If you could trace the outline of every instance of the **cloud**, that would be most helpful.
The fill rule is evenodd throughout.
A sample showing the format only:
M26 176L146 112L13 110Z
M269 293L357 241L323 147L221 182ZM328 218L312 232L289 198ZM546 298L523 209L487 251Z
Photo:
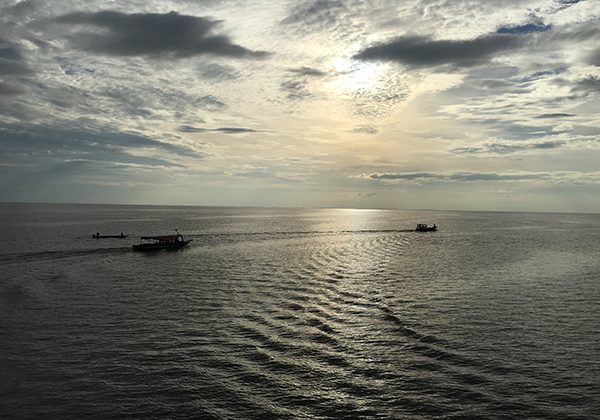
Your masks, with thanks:
M557 140L555 141L548 141L528 143L492 142L488 143L481 147L465 147L452 149L451 153L462 155L489 154L504 155L528 151L554 149L562 147L567 143L564 141Z
M302 2L291 11L287 17L281 23L288 25L297 25L303 28L312 27L319 29L329 26L333 26L338 22L340 12L346 10L345 4L339 0L315 0L307 2Z
M19 76L31 74L32 70L26 61L22 49L0 38L0 75L15 75Z
M515 83L511 81L500 79L482 79L480 80L476 80L473 84L480 88L493 90L498 89L506 89L515 87Z
M311 67L302 66L302 67L288 69L289 78L280 83L280 90L286 93L287 100L295 101L304 100L312 97L313 95L309 88L309 80L323 77L327 75L325 72Z
M538 71L527 75L518 81L523 83L536 81L567 72L567 69L564 67L559 67L549 70Z
M575 23L568 25L556 26L550 39L554 41L583 42L596 40L600 34L600 27L598 26L597 19L591 19L589 20Z
M354 56L355 59L364 60L374 60L398 62L413 67L428 67L444 65L450 65L458 67L469 67L485 63L497 55L517 49L523 46L524 41L521 36L510 34L495 33L470 40L435 40L429 37L419 36L402 36L386 42L379 43L364 49Z
M200 132L220 132L226 134L235 134L250 133L261 132L260 130L256 130L248 128L234 127L222 127L210 129L197 127L187 125L183 125L178 128L178 131L183 132L189 133Z
M211 130L212 131L216 131L228 134L232 134L249 133L258 132L257 130L249 129L250 128L230 127L221 127Z
M596 49L587 56L586 62L589 64L600 67L600 49Z
M581 2L586 1L584 0L556 0L556 2L558 5L559 9L565 9L570 7Z
M542 119L564 118L572 117L576 115L575 114L563 113L546 113L548 114L543 114L536 116L535 117L535 118Z
M18 95L26 93L25 89L18 85L11 84L0 81L0 96L11 96Z
M36 125L24 123L16 124L7 124L0 128L0 142L3 146L0 155L0 162L12 162L16 159L26 158L27 161L36 157L45 160L76 160L81 159L110 162L137 163L166 166L171 164L164 158L165 153L181 157L202 158L204 154L184 146L160 141L138 133L118 132L101 127L91 128L82 128L77 126L77 122L68 122L61 124L57 122L52 126ZM149 152L155 151L161 158L150 156L138 156L129 152L134 150L145 150Z
M270 54L264 51L253 51L234 43L226 35L213 35L212 31L221 22L202 17L183 15L173 12L163 14L155 13L139 13L129 14L113 11L102 11L98 12L76 12L63 15L54 19L55 22L66 25L82 25L98 29L79 32L69 38L73 45L80 49L95 53L114 56L147 56L179 58L208 54L218 56L241 58L264 58Z
M28 92L23 84L25 77L31 75L33 72L30 66L26 61L25 55L20 47L12 43L0 38L0 98L5 97L12 97L24 94ZM18 107L13 104L0 103L0 115L5 114L14 114ZM9 109L5 110L6 105Z
M505 172L507 173L458 171L456 172L397 172L362 174L357 177L359 178L390 183L398 183L417 184L442 182L477 183L475 182L492 183L506 182L515 183L529 183L534 182L548 184L563 184L567 185L580 184L592 184L596 185L600 184L600 172L594 171L565 171L547 172L543 171L537 172Z
M551 136L556 136L562 133L560 131L556 130L553 122L549 122L545 125L538 125L520 124L515 122L498 120L494 126L490 127L490 134L495 138L501 138L513 140L530 141L530 140L539 139Z
M371 125L362 125L356 127L351 130L351 132L359 134L361 133L374 135L372 134L377 134L378 132L377 128Z
M522 181L542 179L548 179L549 175L545 173L530 173L508 174L502 174L487 172L465 172L445 173L423 172L406 172L402 173L376 173L365 175L361 175L361 177L374 180L397 181L459 181L463 182L490 181Z
M0 47L0 58L8 60L21 60L23 57L21 52L20 49L14 46L2 46L4 47ZM2 42L1 39L0 42Z
M6 16L21 17L30 15L38 8L40 4L38 0L23 0L18 2L14 5L2 8L2 14Z
M296 68L290 69L288 71L295 74L303 76L307 76L322 77L327 75L327 73L317 69L303 66L303 67Z
M389 83L385 83L376 89L369 89L365 88L356 90L352 94L353 107L356 114L364 117L373 118L379 118L392 112L395 106L405 101L408 96L409 91L406 87L390 81Z
M578 93L582 93L585 95L595 93L600 93L600 77L591 75L584 78L577 80L573 86L572 91Z
M212 95L205 95L197 97L191 102L196 106L208 110L215 111L220 110L226 107L226 104L221 100Z
M182 125L178 127L178 131L181 132L188 133L203 132L207 130L203 128L200 128L188 125Z
M308 89L308 83L304 80L285 80L280 85L280 89L285 92L288 99L293 100L303 100L308 98L312 96L311 92Z
M239 73L233 68L229 66L224 65L215 63L199 63L198 68L199 74L204 78L214 80L224 81L229 80L233 80L239 78Z
M222 197L219 181L230 191L252 191L253 186L279 182L272 175L305 177L311 181L294 193L300 205L328 205L337 191L367 184L365 191L381 191L374 206L403 206L394 182L433 183L432 190L457 186L477 196L480 186L473 183L480 172L490 184L481 189L504 189L491 181L505 175L522 175L517 169L542 174L550 168L593 170L599 145L597 102L600 96L597 12L591 2L518 0L501 3L473 1L312 0L276 3L206 0L110 2L76 1L0 0L0 162L6 174L17 174L19 167L52 165L70 171L68 175L94 177L96 167L104 180L109 169L120 173L112 180L125 183L152 175L159 198L166 192L165 182L175 185L182 202L208 196L216 204ZM348 173L382 176L350 182ZM265 189L264 205L273 205L276 192ZM425 160L419 154L425 141L433 151ZM275 52L268 61L250 60L267 57L256 49ZM205 46L209 40L220 40L212 51ZM185 165L185 171L166 169L175 164ZM545 207L546 196L539 198L537 208ZM528 181L520 181L524 191L529 191ZM161 177L168 172L175 176L170 181ZM442 207L449 197L437 198Z

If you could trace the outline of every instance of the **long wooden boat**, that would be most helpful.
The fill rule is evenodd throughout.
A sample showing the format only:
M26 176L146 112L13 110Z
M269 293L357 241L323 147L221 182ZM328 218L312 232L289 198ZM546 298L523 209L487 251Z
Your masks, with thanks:
M120 235L101 235L98 233L94 234L91 236L95 239L110 238L119 238L119 239L128 237L129 235L121 233Z
M433 226L429 226L426 224L420 223L419 225L418 223L415 230L418 232L422 232L435 231L437 230L437 226L434 224Z
M133 251L152 251L166 249L179 249L188 245L188 244L194 240L185 240L181 233L176 235L154 236L145 236L140 238L140 244L133 244Z

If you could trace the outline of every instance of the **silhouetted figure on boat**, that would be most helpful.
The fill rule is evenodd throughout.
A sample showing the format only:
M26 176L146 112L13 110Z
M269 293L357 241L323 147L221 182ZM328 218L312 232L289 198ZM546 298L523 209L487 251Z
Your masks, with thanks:
M415 230L418 232L423 232L436 231L437 229L437 227L435 223L433 226L427 226L429 225L422 223L417 224L417 225Z
M126 238L128 235L122 232L118 235L101 235L98 231L97 233L92 235L93 238L96 239L106 238L121 239Z

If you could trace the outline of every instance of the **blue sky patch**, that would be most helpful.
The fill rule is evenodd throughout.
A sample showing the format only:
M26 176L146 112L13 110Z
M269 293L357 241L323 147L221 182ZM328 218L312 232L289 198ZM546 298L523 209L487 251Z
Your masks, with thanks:
M537 32L544 32L549 31L552 27L552 25L546 25L542 23L528 23L523 25L505 25L498 27L496 32L502 34L525 34Z

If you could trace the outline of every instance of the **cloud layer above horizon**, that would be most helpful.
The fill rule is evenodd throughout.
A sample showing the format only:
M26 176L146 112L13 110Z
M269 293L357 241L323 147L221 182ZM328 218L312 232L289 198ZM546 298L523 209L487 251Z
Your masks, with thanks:
M4 201L126 202L168 204L332 206L384 208L438 208L600 212L600 24L598 2L587 0L512 0L507 2L414 0L405 1L323 0L269 4L259 1L135 1L123 3L81 0L0 0L0 191Z

